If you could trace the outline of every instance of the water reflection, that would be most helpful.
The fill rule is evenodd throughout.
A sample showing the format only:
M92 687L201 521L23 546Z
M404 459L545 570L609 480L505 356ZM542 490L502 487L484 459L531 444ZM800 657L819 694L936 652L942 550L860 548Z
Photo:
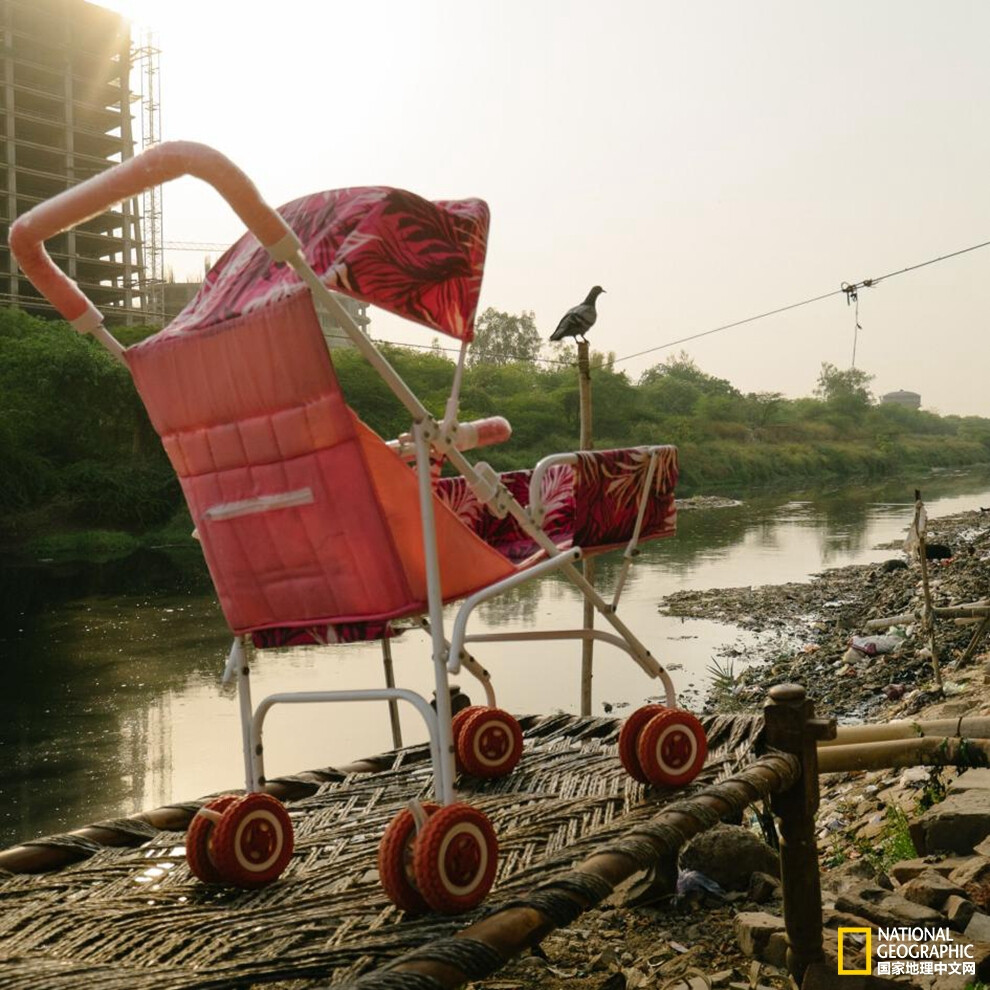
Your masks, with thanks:
M0 566L0 647L7 677L0 704L0 845L240 784L242 771L236 703L216 690L229 637L200 557L195 553L143 552L124 561L88 565ZM702 620L678 620L659 616L656 605L663 596L680 589L755 585L799 580L825 567L889 557L876 545L902 539L912 512L913 488L904 483L755 498L736 508L681 513L677 538L645 546L625 590L620 615L665 662L682 665L673 676L679 690L704 691L705 669L718 647L737 640L743 662L750 639L737 630ZM390 737L384 705L274 708L266 728L266 759L270 775L335 763L389 748ZM543 643L478 647L477 656L493 673L501 705L519 712L577 711L579 696L579 645ZM383 683L378 645L363 644L341 649L306 648L257 658L252 669L255 700L275 690L364 687ZM572 587L558 577L521 587L478 610L478 632L580 625L582 601ZM596 652L594 704L637 704L656 695L659 688L622 654L606 649ZM923 492L933 515L990 504L990 475L976 473L927 479ZM433 680L427 637L412 631L395 646L396 680L429 695ZM598 560L599 586L610 590L621 565L620 552ZM407 742L425 737L417 716L403 712L403 729ZM463 675L460 684L479 701L482 693Z

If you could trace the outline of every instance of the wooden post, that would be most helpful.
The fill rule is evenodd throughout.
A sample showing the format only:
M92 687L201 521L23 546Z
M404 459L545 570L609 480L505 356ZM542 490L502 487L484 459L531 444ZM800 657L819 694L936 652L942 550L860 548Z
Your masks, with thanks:
M580 414L580 431L579 450L593 450L591 382L590 374L589 347L587 341L577 341ZM581 689L581 715L591 715L593 667L593 641L589 639L582 642ZM583 606L583 628L590 631L594 626L594 605L585 599ZM595 563L593 559L586 559L582 564L584 576L589 583L594 585L595 577Z
M804 687L796 684L779 684L770 689L770 701L764 709L767 745L800 758L802 771L799 780L788 789L771 797L771 807L780 820L780 853L784 922L788 942L787 967L799 986L809 965L824 961L821 892L815 829L815 815L819 802L817 753L817 739L831 737L835 732L834 720L814 719L814 704L807 699Z
M914 528L918 538L918 551L921 570L924 605L923 624L929 640L929 644L932 657L932 664L937 687L941 692L943 685L936 645L934 614L930 590L927 563L925 527L921 525L920 518L924 508L920 490L915 490L915 505Z
M393 745L396 750L402 747L402 739L400 717L396 699L391 698L388 702L389 713ZM395 688L394 669L389 637L386 633L382 638L382 646L383 664L387 688Z

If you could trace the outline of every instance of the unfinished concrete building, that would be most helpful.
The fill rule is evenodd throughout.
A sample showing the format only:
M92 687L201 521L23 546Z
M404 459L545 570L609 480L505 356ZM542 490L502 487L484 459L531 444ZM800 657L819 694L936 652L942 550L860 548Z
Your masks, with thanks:
M33 313L51 315L52 309L18 270L7 243L11 221L34 205L133 154L131 73L132 53L129 23L117 14L81 0L0 0L3 36L0 51L3 92L0 128L0 159L2 163L0 204L0 305L18 306ZM110 319L128 320L141 312L144 264L137 202L122 204L47 242L47 247L54 260Z

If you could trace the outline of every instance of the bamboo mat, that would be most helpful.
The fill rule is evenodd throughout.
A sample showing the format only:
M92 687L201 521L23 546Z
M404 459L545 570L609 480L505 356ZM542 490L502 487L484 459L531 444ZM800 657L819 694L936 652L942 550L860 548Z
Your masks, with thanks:
M731 774L750 761L761 723L750 716L707 719L711 753L705 769L688 792L647 792L623 772L615 750L621 720L558 715L526 720L524 756L512 776L496 782L460 781L461 797L489 814L500 842L499 870L494 891L482 907L469 915L407 919L386 900L376 874L376 847L387 824L411 797L430 798L432 779L425 746L396 751L387 771L351 775L322 785L314 795L288 804L296 835L294 856L282 879L258 892L208 887L192 879L184 859L183 832L159 832L139 848L103 848L85 860L51 874L0 875L0 987L4 990L184 990L262 986L296 990L345 982L429 941L458 931L480 915L564 871L596 847L651 817L665 803Z

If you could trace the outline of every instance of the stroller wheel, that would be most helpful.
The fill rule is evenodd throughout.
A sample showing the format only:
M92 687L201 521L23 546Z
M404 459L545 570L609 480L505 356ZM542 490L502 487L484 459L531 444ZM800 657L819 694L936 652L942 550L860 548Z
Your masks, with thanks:
M405 809L395 816L389 824L379 844L377 860L380 880L386 894L396 907L410 914L422 914L428 910L428 905L414 885L412 865L412 850L415 839L415 823L411 810ZM438 804L422 804L423 811L429 816L440 810Z
M187 862L191 871L196 878L207 884L220 884L226 881L214 864L211 853L212 839L214 824L208 817L197 813L193 818L186 833L185 845ZM204 805L203 809L220 813L232 803L239 800L240 796L231 794L215 798Z
M465 721L472 715L480 711L484 710L484 706L473 705L465 708L455 714L452 719L452 732L456 753L457 741Z
M523 749L522 732L518 722L513 716L498 708L481 708L474 711L462 724L456 738L456 751L459 763L465 772L481 778L494 778L508 775L519 762Z
M637 747L640 735L643 729L652 718L667 710L665 706L658 704L651 704L639 708L629 715L624 722L620 732L618 747L620 761L628 774L641 783L646 784L651 782L640 764L637 754Z
M497 868L498 844L494 831L487 817L482 812L467 805L458 803L443 807L434 814L417 836L413 848L413 863L416 885L429 907L440 913L453 914L473 908L483 900L492 886Z
M639 735L637 754L640 764L650 783L674 788L685 786L697 776L704 764L707 754L707 742L704 728L694 715L681 709L668 709L653 717Z
M211 848L213 860L224 881L238 887L249 889L264 886L278 878L287 866L293 851L293 831L291 821L283 804L275 798L262 792L248 793L227 807L215 831Z

